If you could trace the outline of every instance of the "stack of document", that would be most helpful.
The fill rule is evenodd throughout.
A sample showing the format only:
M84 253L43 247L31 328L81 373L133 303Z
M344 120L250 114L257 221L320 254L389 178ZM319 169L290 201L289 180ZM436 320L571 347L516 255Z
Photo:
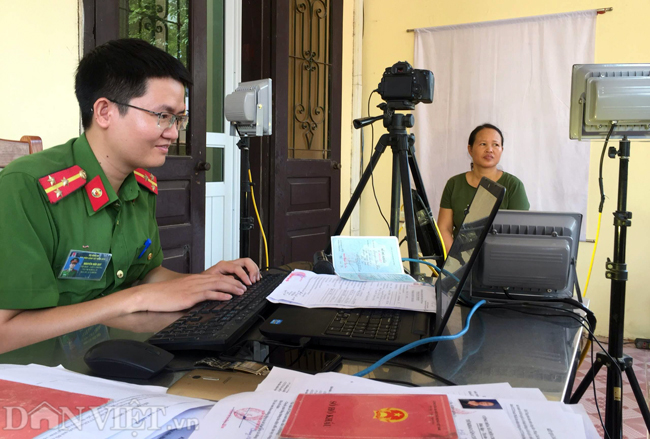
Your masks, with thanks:
M0 437L21 439L34 437L37 433L39 439L98 439L105 438L176 439L187 438L199 425L214 403L210 401L167 394L165 387L135 385L88 376L69 371L60 367L54 368L37 365L0 365Z
M597 439L598 434L582 406L547 401L539 389L528 389L512 388L508 383L464 386L409 388L331 372L313 376L276 367L254 392L232 395L219 401L204 418L199 429L192 434L191 439L211 439L215 437L226 437L230 439L257 438L275 439L279 438L299 394L323 393L328 394L377 394L377 410L383 409L380 394L446 394L448 399L459 439L490 438L555 439Z
M398 309L428 312L435 312L436 305L435 286L414 282L384 282L380 281L360 282L347 280L335 275L316 274L310 271L294 270L266 299L273 303L279 303L311 308L375 308Z

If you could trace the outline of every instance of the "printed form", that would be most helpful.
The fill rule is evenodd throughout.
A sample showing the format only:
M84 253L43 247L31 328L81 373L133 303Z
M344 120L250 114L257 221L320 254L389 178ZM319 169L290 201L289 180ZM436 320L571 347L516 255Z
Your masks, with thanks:
M428 312L435 312L436 304L435 287L427 284L399 282L358 282L343 279L335 275L316 274L310 271L294 270L266 299L273 303L280 303L311 308L331 307L336 308L376 308L399 309Z

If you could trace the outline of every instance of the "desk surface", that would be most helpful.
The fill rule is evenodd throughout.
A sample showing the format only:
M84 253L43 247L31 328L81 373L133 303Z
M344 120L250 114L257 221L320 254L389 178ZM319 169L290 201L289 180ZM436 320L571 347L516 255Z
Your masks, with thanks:
M429 371L457 384L474 384L508 382L514 387L540 388L549 400L561 400L571 385L581 330L580 324L562 312L553 312L543 316L527 314L536 310L527 309L525 313L504 309L479 309L472 319L468 333L456 340L439 342L433 352L418 354L404 354L393 360ZM83 355L89 347L103 340L123 338L145 340L154 332L161 329L183 314L175 313L141 313L132 316L83 329L30 346L0 355L0 363L17 364L35 363L50 366L62 365L67 369L83 373L90 373L83 360ZM441 382L408 369L391 365L378 368L370 376L381 380L403 381L423 386L445 385ZM358 372L383 355L374 352L351 351L336 349L345 358L340 372L350 374ZM175 352L176 357L170 365L175 368L191 368L195 361L214 354L203 352ZM460 331L465 323L469 309L456 307L448 325L448 333L454 334ZM136 383L170 386L186 372L160 374L150 381L130 381ZM247 338L261 339L259 333L253 329Z

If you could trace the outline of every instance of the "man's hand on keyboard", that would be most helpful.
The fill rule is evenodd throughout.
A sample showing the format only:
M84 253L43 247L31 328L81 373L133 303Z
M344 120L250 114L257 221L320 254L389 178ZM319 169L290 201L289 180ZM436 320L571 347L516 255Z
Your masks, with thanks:
M246 288L242 283L230 276L216 273L212 274L204 274L188 275L171 280L141 285L133 288L133 293L131 297L131 312L140 311L146 311L167 312L187 309L202 301L211 300L230 300L233 295L241 295L245 292Z
M246 285L251 285L261 279L261 274L257 265L249 258L242 258L230 261L221 261L202 273L212 275L216 274L227 275L235 275Z

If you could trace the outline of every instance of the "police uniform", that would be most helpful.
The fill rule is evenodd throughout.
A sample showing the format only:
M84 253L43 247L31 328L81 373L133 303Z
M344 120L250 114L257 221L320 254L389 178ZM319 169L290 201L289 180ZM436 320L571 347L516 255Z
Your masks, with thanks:
M149 271L161 265L163 257L155 215L156 209L157 181L154 176L140 168L125 179L117 196L84 136L63 144L32 155L19 158L0 171L0 309L32 309L75 304L130 287L136 281L144 278ZM58 277L72 250L112 254L111 259L99 280L85 280ZM145 251L146 240L152 241Z

